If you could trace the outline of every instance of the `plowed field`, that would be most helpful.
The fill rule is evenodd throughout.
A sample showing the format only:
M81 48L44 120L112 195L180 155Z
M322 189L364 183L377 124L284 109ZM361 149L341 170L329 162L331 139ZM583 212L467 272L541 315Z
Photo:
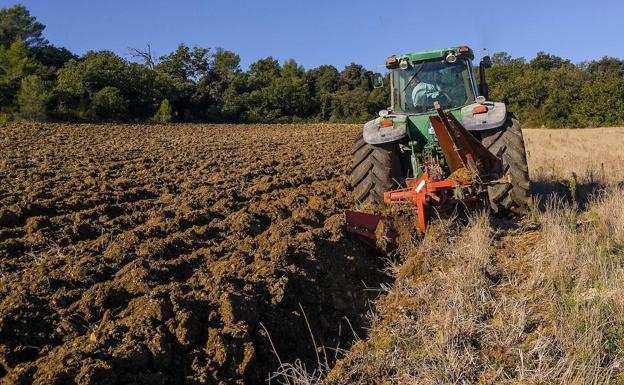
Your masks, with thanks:
M22 384L139 384L260 383L282 363L301 358L312 368L317 361L311 331L317 346L347 348L357 332L361 337L369 299L375 296L374 288L386 279L378 255L342 234L342 210L352 207L343 179L350 162L350 145L359 125L254 126L28 125L0 125L0 382Z

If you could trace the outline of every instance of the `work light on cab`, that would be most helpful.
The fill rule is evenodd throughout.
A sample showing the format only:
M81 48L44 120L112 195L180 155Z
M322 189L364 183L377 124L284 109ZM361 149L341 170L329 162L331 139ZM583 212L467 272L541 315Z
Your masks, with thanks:
M386 68L390 69L394 69L399 67L398 59L395 57L393 56L386 59Z
M445 59L446 62L450 64L454 63L457 59L458 58L454 55L455 54L451 52L449 53L448 53Z

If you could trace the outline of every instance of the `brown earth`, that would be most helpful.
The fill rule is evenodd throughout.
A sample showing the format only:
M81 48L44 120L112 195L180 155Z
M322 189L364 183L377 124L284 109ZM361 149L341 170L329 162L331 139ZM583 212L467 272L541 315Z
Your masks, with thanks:
M310 329L317 345L347 349L355 337L365 335L365 314L376 291L367 289L387 280L378 255L355 240L344 237L342 230L342 210L353 207L343 180L350 161L350 145L359 125L218 126L202 125L151 126L131 125L0 125L0 329L0 384L165 384L262 383L280 364L270 344L269 335L282 362L292 362L299 357L311 369L318 363Z

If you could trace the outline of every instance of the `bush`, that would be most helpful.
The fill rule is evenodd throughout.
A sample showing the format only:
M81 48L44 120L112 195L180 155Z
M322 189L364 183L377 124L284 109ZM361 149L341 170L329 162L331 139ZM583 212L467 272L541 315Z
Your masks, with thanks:
M127 102L119 90L115 87L108 86L103 88L94 95L92 99L92 109L96 119L101 120L123 120L127 118Z
M22 79L20 89L17 97L19 109L18 117L25 120L42 121L46 120L47 116L47 104L50 98L50 93L46 86L40 77L35 75L31 75Z
M160 104L159 108L153 117L153 122L164 123L171 123L173 116L173 110L170 103L168 99L164 99Z

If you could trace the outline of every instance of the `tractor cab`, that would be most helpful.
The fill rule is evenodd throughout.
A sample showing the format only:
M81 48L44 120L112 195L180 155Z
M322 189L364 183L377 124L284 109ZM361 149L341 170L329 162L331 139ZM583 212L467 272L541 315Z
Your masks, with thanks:
M424 113L433 111L433 103L437 100L444 109L454 109L474 102L476 97L476 91L472 74L471 61L461 59L448 63L444 61L427 61L415 63L406 69L391 70L391 82L392 110L396 112L413 114Z
M386 59L385 66L389 71L390 85L390 108L381 111L378 118L366 123L363 134L364 140L368 143L374 145L404 140L412 153L411 165L413 175L418 176L423 172L422 161L418 160L420 153L437 151L437 141L429 117L436 115L435 102L444 110L450 112L467 130L480 137L479 132L484 132L500 126L507 120L507 112L505 104L488 101L488 88L485 77L485 69L491 67L490 57L486 56L481 60L479 74L480 78L477 82L472 62L474 58L473 50L466 46L453 47L391 56ZM382 74L374 74L372 79L373 87L384 87Z
M484 57L480 64L480 72L481 78L478 86L475 77L475 73L472 63L474 56L472 50L465 46L390 56L386 61L385 65L390 72L391 104L390 111L401 114L418 114L434 112L433 104L436 100L445 109L456 109L474 103L479 94L487 99L487 85L484 75L484 69L491 67L491 62L488 56ZM378 88L383 86L383 77L379 74L375 74L373 85Z

